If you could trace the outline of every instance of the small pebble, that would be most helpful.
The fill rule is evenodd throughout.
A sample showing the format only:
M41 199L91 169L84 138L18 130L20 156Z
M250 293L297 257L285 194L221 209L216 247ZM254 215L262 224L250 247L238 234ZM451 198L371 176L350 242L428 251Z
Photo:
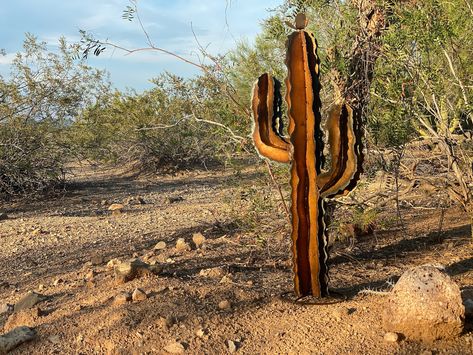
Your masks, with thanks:
M227 344L229 352L231 353L235 353L237 349L237 347L234 341L230 340L227 340Z
M179 238L176 243L176 247L175 247L177 251L190 251L191 249L190 245L186 242L184 238Z
M120 292L114 299L114 305L122 305L127 303L132 300L132 296L127 292Z
M107 268L112 269L117 265L121 263L121 261L119 259L115 258L107 262Z
M399 335L397 333L391 332L387 332L384 336L384 341L389 342L397 342L399 339Z
M7 313L9 313L13 312L14 308L14 306L7 303L7 304L0 305L0 315Z
M231 308L231 303L227 300L222 300L218 305L219 309L223 310L227 310Z
M61 341L59 336L55 335L48 337L48 339L51 343L55 344L59 344Z
M162 250L166 249L166 243L164 241L160 241L155 245L154 249L157 250Z
M136 302L138 301L142 301L147 299L148 298L146 293L142 290L138 288L137 288L133 291L132 296L132 300Z
M90 270L85 276L85 279L88 280L93 280L96 274L94 270Z
M201 233L194 233L192 239L193 241L196 247L196 248L200 248L204 244L206 240L205 236Z
M179 342L174 342L169 344L163 349L167 352L173 354L179 354L184 353L185 349L183 345Z

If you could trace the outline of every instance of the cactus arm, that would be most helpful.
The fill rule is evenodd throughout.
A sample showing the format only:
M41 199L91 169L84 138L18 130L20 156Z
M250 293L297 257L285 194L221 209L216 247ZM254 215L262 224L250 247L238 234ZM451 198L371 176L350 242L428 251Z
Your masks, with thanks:
M328 172L318 176L317 184L319 188L322 197L333 197L347 194L351 189L346 188L350 185L358 170L358 156L356 152L356 137L353 124L353 110L347 105L337 105L332 108L326 127L329 133L329 140L331 159L331 167Z
M265 157L279 162L286 163L291 162L291 146L282 135L281 98L279 90L280 86L279 82L268 74L263 74L256 82L253 89L252 104L253 117L254 121L253 134L253 141L258 152Z
M320 102L318 98L319 83L318 74L318 59L316 53L316 44L312 36L303 30L294 33L289 37L286 63L288 70L286 100L288 104L289 132L294 151L291 172L293 231L292 229L294 281L296 294L301 295L311 294L318 297L327 295L326 241L324 231L322 202L316 182L321 163L320 142L317 138L321 136L320 127Z

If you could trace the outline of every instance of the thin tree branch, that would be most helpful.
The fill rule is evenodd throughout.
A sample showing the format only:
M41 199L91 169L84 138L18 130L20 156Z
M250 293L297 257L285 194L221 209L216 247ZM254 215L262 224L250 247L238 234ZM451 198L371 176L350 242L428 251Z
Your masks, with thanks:
M289 210L284 198L280 185L278 184L276 180L270 164L268 160L264 159L265 162L267 167L268 171L273 183L279 192L280 197L282 205L283 205L286 215L290 224L292 223Z

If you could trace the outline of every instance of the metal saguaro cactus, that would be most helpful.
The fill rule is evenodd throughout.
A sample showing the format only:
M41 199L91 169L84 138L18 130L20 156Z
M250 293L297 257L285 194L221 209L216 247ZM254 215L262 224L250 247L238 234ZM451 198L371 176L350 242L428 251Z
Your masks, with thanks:
M267 73L259 77L253 88L252 106L254 125L253 137L256 148L261 155L278 162L287 163L291 162L292 213L292 248L295 291L298 296L308 296L323 297L328 296L327 238L325 232L326 228L324 220L324 199L347 194L355 187L361 172L362 153L361 136L361 124L353 121L353 111L346 103L340 103L331 108L326 125L329 135L331 165L328 171L322 172L323 159L323 133L321 128L319 67L320 63L317 53L317 43L313 34L304 30L307 24L305 14L297 14L295 30L288 38L286 63L288 70L286 81L286 95L289 123L288 132L291 138L286 138L283 134L281 105L280 82Z

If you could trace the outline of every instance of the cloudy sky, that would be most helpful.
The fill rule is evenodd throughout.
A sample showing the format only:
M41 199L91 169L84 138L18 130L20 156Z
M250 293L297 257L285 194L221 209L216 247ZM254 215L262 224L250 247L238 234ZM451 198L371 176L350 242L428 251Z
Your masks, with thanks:
M208 47L208 51L213 54L222 53L233 47L237 41L244 39L251 41L260 30L261 21L268 16L268 11L281 4L283 0L229 0L227 5L227 0L139 0L138 4L141 17L148 32L157 46L174 52L196 61L198 51L192 28L201 44ZM137 48L146 46L146 40L137 23L122 20L122 13L130 0L3 0L0 9L0 48L6 49L7 55L0 58L0 75L8 76L10 62L16 52L20 51L25 32L30 32L49 44L49 49L54 50L57 46L57 40L62 34L70 41L79 41L79 29L90 31L98 38L105 39L128 48ZM191 76L197 72L195 68L163 54L144 52L126 56L123 52L108 49L98 58L90 58L89 63L94 66L107 69L115 86L121 89L130 88L141 90L151 87L149 79L166 70L185 76Z

